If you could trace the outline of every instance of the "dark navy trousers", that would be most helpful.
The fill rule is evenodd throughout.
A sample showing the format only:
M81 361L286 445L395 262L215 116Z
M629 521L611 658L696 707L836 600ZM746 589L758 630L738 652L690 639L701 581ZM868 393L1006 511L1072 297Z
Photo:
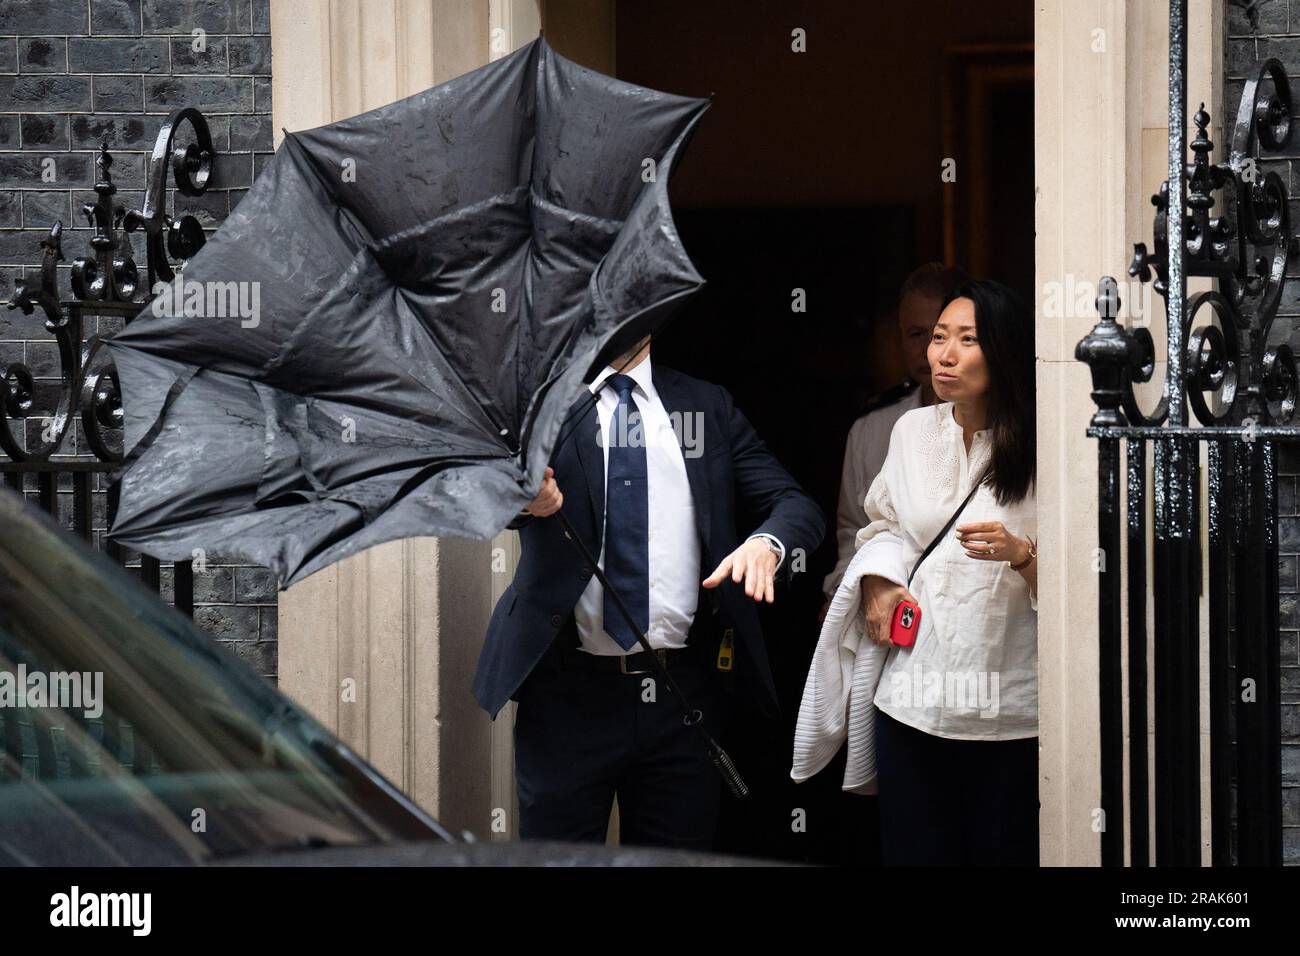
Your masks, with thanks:
M1039 865L1038 837L1037 737L1002 741L958 740L929 734L898 721L877 709L875 723L882 863L886 865L1031 866Z
M621 844L707 850L712 847L721 798L721 779L709 760L700 731L683 725L683 712L657 672L632 675L586 668L575 657L576 631L565 629L519 690L514 729L516 776L521 838L604 843L614 796L618 799ZM668 667L691 705L704 712L704 726L717 738L723 697L709 679L708 664L701 655Z

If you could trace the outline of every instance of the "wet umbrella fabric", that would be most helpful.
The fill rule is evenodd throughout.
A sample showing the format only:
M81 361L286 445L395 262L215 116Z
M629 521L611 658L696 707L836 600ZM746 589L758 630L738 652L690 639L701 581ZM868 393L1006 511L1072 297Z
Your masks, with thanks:
M274 570L283 588L338 560L384 541L425 534L486 538L498 533L536 494L564 420L588 375L642 335L657 330L673 309L703 283L677 237L666 196L669 171L709 101L669 95L618 81L566 61L540 39L508 57L400 102L312 131L292 133L228 219L156 303L108 343L123 397L126 459L112 536L120 543L166 560L188 560L196 549L240 556Z

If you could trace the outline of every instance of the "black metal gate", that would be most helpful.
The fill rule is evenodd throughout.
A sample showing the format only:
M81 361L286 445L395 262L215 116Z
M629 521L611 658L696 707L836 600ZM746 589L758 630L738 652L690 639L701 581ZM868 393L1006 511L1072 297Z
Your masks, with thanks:
M1099 439L1101 851L1103 865L1148 865L1151 830L1158 865L1201 864L1201 691L1199 595L1208 593L1211 848L1213 865L1281 865L1282 847L1277 444L1300 439L1300 427L1292 425L1298 391L1295 360L1287 344L1271 344L1270 333L1296 243L1291 233L1286 183L1261 163L1290 143L1291 98L1285 68L1277 59L1266 59L1242 92L1226 160L1212 164L1204 104L1193 119L1197 129L1187 158L1187 0L1170 0L1168 179L1155 197L1154 254L1138 243L1129 273L1164 297L1167 315L1167 373L1163 396L1153 412L1140 409L1133 387L1153 377L1154 343L1147 328L1127 329L1116 320L1121 305L1115 280L1102 278L1097 303L1101 319L1075 351L1090 367L1097 410L1087 434ZM1187 296L1187 276L1213 277L1219 290ZM1154 732L1154 806L1149 799L1148 721ZM1125 811L1125 691L1127 687L1127 815ZM1147 627L1149 588L1155 634ZM1150 689L1147 651L1154 653Z
M102 333L115 331L149 306L156 282L169 283L176 275L172 262L190 258L204 243L204 231L195 216L166 214L168 178L172 178L177 196L201 196L207 189L215 153L207 122L197 109L188 108L174 111L160 128L150 160L143 210L128 211L115 203L111 155L105 143L97 158L96 201L81 208L95 234L90 241L94 256L75 260L71 269L72 298L60 297L58 264L62 259L63 224L57 221L42 243L39 287L25 281L17 286L8 307L31 315L38 306L57 344L60 370L57 395L41 402L36 394L40 385L27 365L15 362L0 368L0 447L8 458L0 458L0 472L6 485L20 493L34 492L37 505L88 543L95 541L96 503L105 501L105 528L111 523L118 495L112 472L120 463L121 400L114 367L98 353ZM174 562L172 573L173 605L193 615L193 575L191 562ZM142 231L148 256L144 288L123 232ZM140 555L140 577L156 594L163 591L162 568L157 558ZM104 551L121 563L135 560L104 536ZM14 434L10 420L21 424L21 434Z

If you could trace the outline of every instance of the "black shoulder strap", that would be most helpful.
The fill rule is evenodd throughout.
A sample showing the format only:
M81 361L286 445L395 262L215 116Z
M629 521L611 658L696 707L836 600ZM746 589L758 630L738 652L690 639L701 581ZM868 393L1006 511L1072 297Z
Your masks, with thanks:
M911 582L920 565L930 553L934 550L944 537L951 529L962 512L972 499L987 476L986 470L977 481L973 483L971 490L946 523L917 559L909 575L907 585L910 589Z

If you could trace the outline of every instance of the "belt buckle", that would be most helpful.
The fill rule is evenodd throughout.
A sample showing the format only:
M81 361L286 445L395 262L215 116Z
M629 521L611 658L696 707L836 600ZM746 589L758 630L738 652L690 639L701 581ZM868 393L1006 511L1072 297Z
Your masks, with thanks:
M622 674L627 675L645 674L654 672L654 668L633 670L629 670L627 664L628 658L634 655L620 655L620 670ZM661 663L666 665L666 650L661 648L657 648L652 651L659 659Z

